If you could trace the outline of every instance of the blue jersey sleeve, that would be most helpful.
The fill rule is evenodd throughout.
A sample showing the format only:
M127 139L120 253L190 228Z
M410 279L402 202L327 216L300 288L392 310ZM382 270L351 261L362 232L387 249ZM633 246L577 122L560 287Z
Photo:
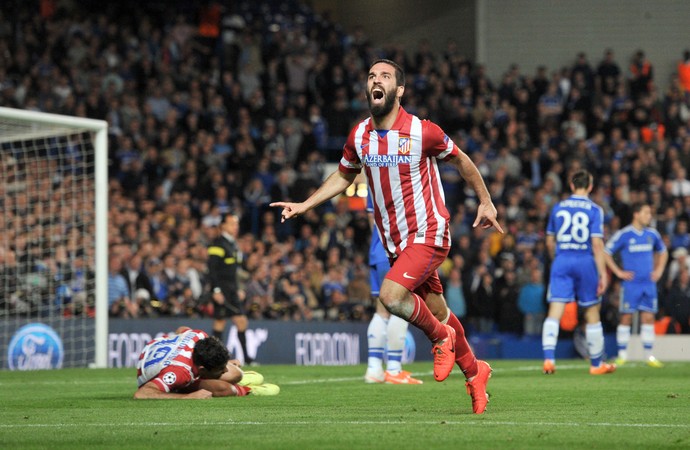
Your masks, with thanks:
M603 209L597 205L592 209L591 234L591 237L599 237L603 238L604 233L603 232Z
M606 253L613 255L617 254L621 249L622 245L621 244L622 240L621 238L623 233L622 230L618 230L606 244L605 249Z
M668 250L661 236L658 231L654 229L650 229L654 236L654 249L655 253L662 253Z
M558 209L558 205L556 205L552 210L549 216L549 218L547 224L546 231L547 235L555 235L555 215Z

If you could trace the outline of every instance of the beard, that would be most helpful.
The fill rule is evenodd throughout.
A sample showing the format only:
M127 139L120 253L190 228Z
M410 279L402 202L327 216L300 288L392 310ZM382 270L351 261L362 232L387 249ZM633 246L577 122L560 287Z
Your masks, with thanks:
M381 105L372 106L372 101L371 92L367 91L366 96L368 102L371 115L375 118L379 118L384 117L391 112L395 104L396 97L395 92L387 93L385 95L385 102Z

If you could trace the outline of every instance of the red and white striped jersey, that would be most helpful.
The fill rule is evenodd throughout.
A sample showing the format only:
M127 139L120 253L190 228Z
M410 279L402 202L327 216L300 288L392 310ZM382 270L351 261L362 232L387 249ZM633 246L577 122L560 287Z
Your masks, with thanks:
M209 337L204 331L190 329L180 334L173 334L152 340L144 348L137 363L137 375L138 387L152 380L163 392L174 392L180 389L188 387L198 381L198 369L192 361L192 355L195 344L200 340Z
M353 128L344 147L339 169L342 173L359 173L363 166L367 176L374 206L374 217L385 248L390 255L399 255L411 242L446 248L450 248L449 215L446 207L437 160L459 155L459 149L438 125L408 113L401 107L392 128L387 132L376 131L368 117Z

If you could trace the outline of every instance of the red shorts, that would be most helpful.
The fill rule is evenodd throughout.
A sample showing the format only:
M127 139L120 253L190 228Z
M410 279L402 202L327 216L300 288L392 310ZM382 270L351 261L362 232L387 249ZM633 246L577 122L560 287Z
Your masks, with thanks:
M385 277L404 286L409 290L418 294L424 299L429 292L443 294L443 288L436 269L445 261L450 249L445 248L428 246L423 244L410 244L403 251L391 264L391 268Z

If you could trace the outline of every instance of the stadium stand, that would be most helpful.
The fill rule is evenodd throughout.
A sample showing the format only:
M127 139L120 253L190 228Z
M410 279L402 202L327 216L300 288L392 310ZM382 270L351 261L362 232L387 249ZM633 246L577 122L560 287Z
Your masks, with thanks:
M250 316L255 319L368 321L373 310L367 294L366 260L369 230L364 210L349 207L348 199L321 207L291 223L281 224L267 204L278 199L303 199L321 182L326 164L336 161L352 123L368 113L363 94L369 61L379 56L393 59L406 69L408 81L403 104L408 111L436 122L472 157L487 181L508 235L471 228L476 200L464 188L453 168L441 167L452 216L453 248L441 274L444 281L457 269L454 286L461 285L470 330L522 333L522 311L516 304L521 288L548 270L544 246L544 229L550 207L565 193L567 176L579 168L589 168L598 182L592 198L605 209L607 236L629 222L631 202L649 200L656 212L655 223L679 266L660 283L663 310L667 291L682 296L678 283L689 245L690 197L690 97L678 81L661 93L651 81L653 63L636 53L629 75L609 52L596 66L580 53L569 67L541 67L532 75L509 63L501 80L489 80L482 67L450 48L445 52L380 48L360 34L354 36L296 1L267 2L239 1L230 10L206 1L200 10L187 2L140 1L134 17L123 2L69 2L70 9L58 2L12 2L2 13L14 21L0 21L0 103L5 106L108 120L109 126L109 245L111 257L120 259L134 305L115 314L128 317L182 316L210 317L206 288L206 247L223 212L234 211L242 215L241 249L246 256L242 277ZM12 242L0 249L1 289L9 289L21 282L13 264L23 251ZM16 208L20 193L8 192L0 198L4 215L31 214L36 198L23 199L27 209ZM607 331L616 328L617 284L607 294L602 315ZM91 314L90 309L75 310L66 297L60 306L66 314Z

